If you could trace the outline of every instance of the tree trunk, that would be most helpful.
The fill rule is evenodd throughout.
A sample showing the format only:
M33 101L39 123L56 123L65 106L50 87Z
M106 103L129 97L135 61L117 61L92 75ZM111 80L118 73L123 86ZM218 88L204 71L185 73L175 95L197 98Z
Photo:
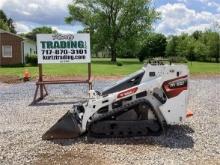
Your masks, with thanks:
M116 63L117 59L116 61L116 53L117 55L116 49L117 35L115 32L112 37L112 41L110 45L111 60L112 63Z
M110 51L111 55L111 62L115 63L116 61L116 52L115 48L111 48L111 53Z
M217 64L218 62L219 64L219 57L217 56L215 60Z

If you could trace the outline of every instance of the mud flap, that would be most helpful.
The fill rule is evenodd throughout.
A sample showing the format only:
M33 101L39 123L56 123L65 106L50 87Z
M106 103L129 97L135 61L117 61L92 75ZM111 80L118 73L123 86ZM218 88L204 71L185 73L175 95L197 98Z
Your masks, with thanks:
M68 111L64 116L57 121L42 137L43 140L61 139L67 139L74 138L80 136L82 132L81 130L81 126L80 119L77 114L72 112Z

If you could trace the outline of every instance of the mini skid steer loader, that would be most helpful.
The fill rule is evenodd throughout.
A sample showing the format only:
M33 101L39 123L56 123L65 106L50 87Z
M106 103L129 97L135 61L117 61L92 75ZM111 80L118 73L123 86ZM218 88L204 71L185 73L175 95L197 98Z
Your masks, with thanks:
M42 136L43 140L75 138L85 133L87 133L92 136L99 137L129 137L159 134L166 125L174 125L182 123L187 116L192 116L192 113L187 113L188 91L188 77L189 73L188 68L184 65L177 65L147 64L140 70L119 81L114 85L100 92L92 90L89 91L90 96L88 100L80 102L74 105L72 110L68 111L63 117Z

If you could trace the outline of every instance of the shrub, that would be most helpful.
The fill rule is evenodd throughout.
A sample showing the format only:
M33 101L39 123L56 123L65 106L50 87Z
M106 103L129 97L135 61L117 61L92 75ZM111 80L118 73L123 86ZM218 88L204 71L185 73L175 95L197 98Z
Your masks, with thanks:
M121 62L117 62L116 65L118 66L122 66L123 64Z
M138 54L140 55L138 57L140 62L143 62L145 58L146 57L142 54Z
M38 60L36 55L27 55L25 58L26 64L37 65L38 64Z
M140 62L142 62L146 59L144 58L147 58L149 57L149 53L148 50L145 49L147 48L143 48L138 54L139 55L137 55Z

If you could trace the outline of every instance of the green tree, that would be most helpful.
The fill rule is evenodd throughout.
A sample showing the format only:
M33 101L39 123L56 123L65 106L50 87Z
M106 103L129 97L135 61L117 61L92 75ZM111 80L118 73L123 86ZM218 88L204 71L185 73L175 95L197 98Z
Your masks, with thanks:
M2 29L6 31L10 31L8 24L2 19L0 19L0 29Z
M0 28L1 28L7 31L14 33L16 33L16 32L13 19L11 18L7 18L7 17L3 10L0 10Z
M215 59L215 62L219 62L220 54L220 36L218 32L207 31L203 34L203 38L204 42L203 42L206 46L208 50L208 56L210 59L213 58Z
M131 0L77 0L68 6L69 11L69 15L66 19L66 23L70 23L74 21L78 21L84 24L85 28L89 29L91 35L92 43L97 47L103 48L107 48L110 53L112 62L116 62L116 57L119 55L134 53L138 52L138 49L140 49L146 36L151 28L152 23L158 18L158 13L152 8L150 4L151 0L137 0L139 1Z
M185 55L186 58L191 61L195 61L196 59L194 50L195 46L194 42L195 44L195 39L192 37L188 37L187 40L187 53Z
M201 38L203 33L201 32L203 31L197 31L199 30L196 31L192 33L192 37L196 40L200 39Z
M194 37L190 36L187 34L182 34L182 35L178 37L178 43L176 49L176 51L177 57L181 57L182 59L186 58L187 60L194 61L196 59L194 50L195 46L196 39Z
M142 61L146 58L157 57L165 57L165 52L167 44L166 38L167 37L162 34L156 33L151 33L146 39L144 46L141 50L139 54L139 60Z
M196 41L194 44L194 48L193 52L194 50L196 60L203 61L207 61L208 57L208 51L207 46L203 43L199 41Z
M30 32L26 34L25 33L25 37L26 37L32 40L36 41L36 34L42 34L40 33L47 34L57 33L57 31L52 29L51 27L43 26L42 27L38 27L34 29Z
M168 36L168 40L167 38L168 42L166 48L166 56L170 57L173 56L177 56L177 51L176 50L178 42L178 36L170 36L169 38Z
M168 42L167 46L166 51L167 56L171 56L184 57L192 61L196 60L201 61L213 61L215 58L215 62L219 62L220 54L220 35L218 31L217 24L214 29L211 29L204 32L200 31L196 31L191 34L192 35L186 34L182 34L178 36L173 36L168 38Z
M8 22L6 21L8 20L6 15L3 10L0 10L0 20L1 18L4 22Z

